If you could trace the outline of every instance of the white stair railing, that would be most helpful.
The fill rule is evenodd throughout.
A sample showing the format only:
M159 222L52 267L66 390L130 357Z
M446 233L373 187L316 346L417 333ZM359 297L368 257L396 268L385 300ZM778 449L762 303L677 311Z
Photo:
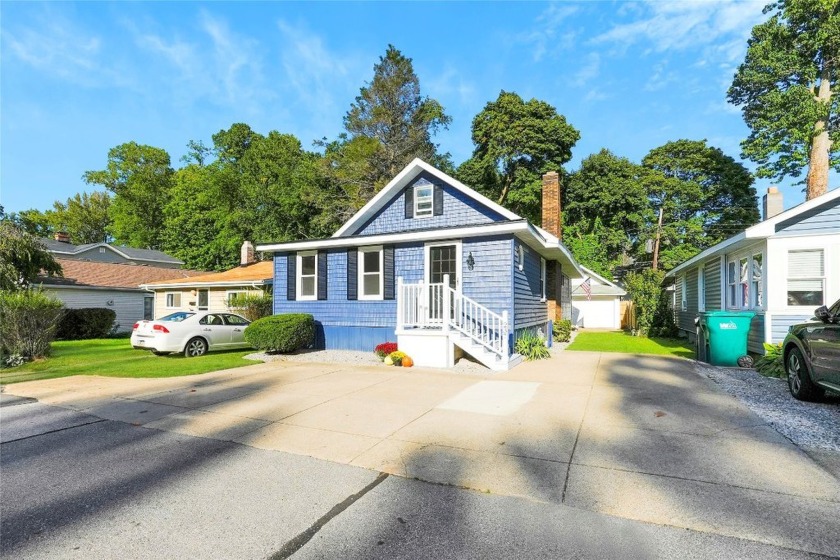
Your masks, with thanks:
M456 332L501 358L506 360L509 355L509 324L507 311L497 314L481 304L450 287L448 275L444 275L442 283L426 284L422 282L415 284L405 284L400 277L397 283L397 330L408 328L439 328L446 332Z

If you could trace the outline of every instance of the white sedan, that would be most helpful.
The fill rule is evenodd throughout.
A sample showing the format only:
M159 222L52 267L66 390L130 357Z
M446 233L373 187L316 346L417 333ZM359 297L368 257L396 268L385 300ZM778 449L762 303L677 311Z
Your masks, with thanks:
M248 320L238 315L227 313L197 312L177 312L152 321L144 320L134 324L131 339L131 346L136 349L147 349L158 355L168 354L173 352L182 353L188 357L205 355L210 350L225 349L248 346L244 339L244 330L249 324Z

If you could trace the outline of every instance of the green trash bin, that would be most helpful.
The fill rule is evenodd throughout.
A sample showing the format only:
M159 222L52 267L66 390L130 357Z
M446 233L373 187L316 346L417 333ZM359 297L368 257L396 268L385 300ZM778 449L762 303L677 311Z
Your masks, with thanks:
M713 365L722 366L738 366L738 359L747 355L747 344L751 321L756 313L751 311L738 312L732 311L708 311L700 314L700 327L704 332L708 350L705 360Z

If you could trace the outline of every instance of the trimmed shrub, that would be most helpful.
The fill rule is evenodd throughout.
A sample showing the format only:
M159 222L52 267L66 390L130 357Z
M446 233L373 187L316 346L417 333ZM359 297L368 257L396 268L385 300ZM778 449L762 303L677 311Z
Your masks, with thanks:
M382 361L387 356L393 352L397 351L398 347L396 342L386 342L375 346L374 352Z
M572 330L572 324L571 320L558 320L553 323L553 329L552 327L554 341L559 342L569 342Z
M50 344L54 339L57 323L63 311L61 302L37 289L12 292L0 290L0 349L3 355L19 356L26 360L48 356L50 352Z
M272 315L273 309L273 299L272 295L268 293L262 294L236 294L228 306L231 311L241 315L252 322L262 318Z
M104 338L110 334L116 317L116 311L105 308L82 308L80 309L66 309L57 326L56 338L60 340L82 340Z
M546 345L544 338L530 331L525 330L521 333L516 340L514 345L515 351L529 361L533 360L549 358L550 352Z
M270 352L289 353L302 349L312 347L315 340L315 325L313 316L309 314L281 314L266 317L256 320L247 327L244 332L245 341L253 347L257 349Z

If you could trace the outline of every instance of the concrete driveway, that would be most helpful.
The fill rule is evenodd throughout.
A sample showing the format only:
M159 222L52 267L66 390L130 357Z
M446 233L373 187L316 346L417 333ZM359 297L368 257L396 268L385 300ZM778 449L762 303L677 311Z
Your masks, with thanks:
M840 509L840 482L751 412L695 372L692 361L631 355L565 352L550 360L525 364L505 374L474 375L433 370L276 362L197 376L169 379L128 379L77 377L10 385L5 393L38 399L42 403L79 411L79 424L104 419L185 435L239 443L253 448L280 451L495 495L523 498L534 503L558 504L622 518L759 542L794 550L833 555L840 551L837 513ZM50 416L13 423L16 407L4 411L2 441L14 441L44 431Z

